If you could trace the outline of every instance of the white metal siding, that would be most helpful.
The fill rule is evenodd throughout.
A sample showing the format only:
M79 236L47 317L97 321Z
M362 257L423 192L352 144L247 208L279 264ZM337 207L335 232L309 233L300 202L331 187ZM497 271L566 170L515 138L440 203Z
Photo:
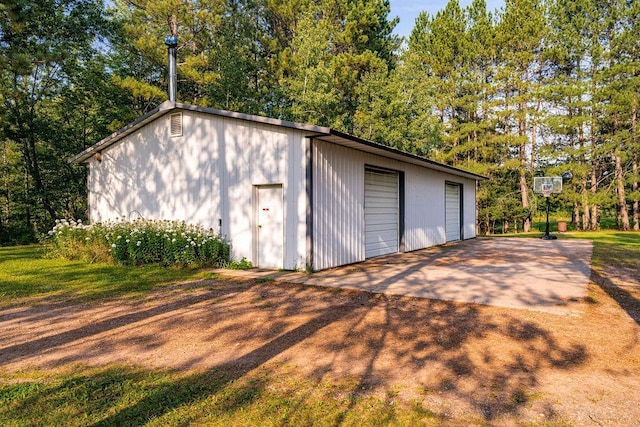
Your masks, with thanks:
M399 215L398 173L393 173L367 169L364 177L365 187L365 257L368 258L398 252Z
M445 220L446 238L447 242L460 240L460 189L459 185L449 184L445 184Z
M305 151L308 141L302 131L195 112L183 111L183 136L170 138L170 115L162 116L103 151L103 162L91 162L90 170L91 218L93 222L140 215L145 218L185 220L218 230L218 219L222 219L222 233L230 239L234 258L245 257L254 262L253 240L252 185L282 184L284 197L285 242L284 269L304 269L306 256L306 197L305 193L306 161Z
M405 174L405 250L410 251L445 243L445 234L443 213L444 209L444 182L447 176L439 172L413 165L409 165Z
M218 230L218 218L223 219L222 233L231 239L234 257L254 260L252 189L254 185L282 184L284 200L284 269L304 268L307 255L307 208L306 177L308 140L303 131L183 110L183 136L170 138L169 115L162 116L125 137L102 153L102 162L90 161L89 189L90 219L94 222L122 217L185 220ZM404 179L405 190L404 249L410 251L445 242L444 205L444 181L460 182L464 189L464 238L475 237L475 181L321 141L315 140L312 152L313 162L312 169L313 267L321 269L365 260L364 171L366 165L405 172Z
M475 181L426 168L339 146L323 141L313 140L313 268L319 270L365 260L364 221L364 166L371 166L404 172L404 251L410 251L445 243L445 181L461 183L464 189L464 239L475 237Z
M362 156L354 150L314 140L313 151L313 265L316 270L352 263L364 260L364 162Z
M477 183L473 180L467 180L463 185L463 237L465 239L476 238L477 220L476 191Z

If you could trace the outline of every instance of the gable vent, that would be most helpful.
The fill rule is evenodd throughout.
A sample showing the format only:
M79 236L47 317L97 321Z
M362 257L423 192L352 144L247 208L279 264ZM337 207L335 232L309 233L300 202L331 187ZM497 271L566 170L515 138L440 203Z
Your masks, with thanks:
M183 136L183 119L182 112L174 113L170 114L170 136L174 137Z

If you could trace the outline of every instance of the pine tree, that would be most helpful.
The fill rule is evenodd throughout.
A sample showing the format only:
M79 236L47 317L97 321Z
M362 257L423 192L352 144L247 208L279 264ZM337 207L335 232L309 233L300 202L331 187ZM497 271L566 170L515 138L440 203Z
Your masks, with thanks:
M388 21L389 5L387 0L347 1L324 1L312 6L299 17L290 46L282 52L283 71L280 85L290 105L288 117L294 120L313 122L353 133L356 129L356 115L362 90L360 86L364 77L387 72L394 62L394 52L398 45L398 39L390 34L396 21Z
M503 130L506 141L515 151L515 161L508 163L518 171L518 184L521 201L523 231L528 232L531 225L531 206L529 193L530 183L528 156L536 156L529 139L531 134L531 119L537 114L539 90L540 56L547 29L545 18L544 4L537 0L507 0L497 28L497 40L499 55L499 73L495 76L501 92L502 104L498 108L503 119Z
M640 208L639 203L640 197L638 185L639 180L638 163L640 155L640 138L638 126L638 110L640 102L640 41L638 37L640 30L640 2L634 2L623 2L618 5L617 34L612 43L612 55L619 60L613 71L621 85L618 90L621 107L626 124L621 145L627 148L626 164L630 164L630 168L625 168L628 177L624 181L631 190L627 195L628 200L632 202L632 212L633 230L640 231ZM626 205L626 199L624 204L620 202L621 206Z
M554 162L556 167L550 171L558 175L567 170L571 170L575 179L570 186L565 184L563 191L573 205L575 226L587 230L591 228L590 192L589 177L591 170L590 161L596 161L589 156L593 151L594 140L589 138L589 128L592 116L589 110L591 96L589 92L588 80L589 60L587 53L589 41L587 32L589 27L593 4L592 0L576 0L568 2L558 0L550 5L549 18L551 29L543 57L547 60L549 69L544 91L545 103L555 112L546 118L545 123L551 134L556 135L553 141L549 141L540 153Z
M626 80L620 78L628 74L630 61L628 57L622 54L625 44L621 39L620 28L621 18L624 14L624 2L611 2L601 6L602 31L599 42L605 47L605 57L606 68L601 71L601 84L598 95L602 103L603 116L599 127L602 140L602 150L610 157L613 180L613 191L615 199L618 225L620 229L626 231L630 229L630 224L626 192L626 164L630 162L629 128L631 120L629 115L634 96L629 92Z

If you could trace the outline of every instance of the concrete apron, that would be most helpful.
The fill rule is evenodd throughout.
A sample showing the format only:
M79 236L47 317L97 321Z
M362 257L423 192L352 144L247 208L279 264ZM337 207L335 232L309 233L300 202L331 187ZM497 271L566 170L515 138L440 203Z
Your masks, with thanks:
M353 289L369 292L490 305L511 308L522 308L563 314L574 311L570 304L585 299L591 270L592 241L579 239L571 240L545 240L534 238L478 238L401 254L395 254L371 259L364 262L308 274L297 272L279 272L254 269L246 271L216 270L219 274L255 278L268 278L278 281L320 286Z

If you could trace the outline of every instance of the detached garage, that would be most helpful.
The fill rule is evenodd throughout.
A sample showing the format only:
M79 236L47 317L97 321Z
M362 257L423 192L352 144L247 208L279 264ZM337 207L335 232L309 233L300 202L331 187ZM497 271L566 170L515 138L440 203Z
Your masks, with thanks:
M246 258L258 267L319 270L361 261L376 256L419 249L452 241L474 238L476 226L476 184L485 177L362 139L328 128L166 101L148 114L75 156L69 161L88 164L89 215L91 223L120 218L174 219L195 223L218 230L230 240L234 258Z

